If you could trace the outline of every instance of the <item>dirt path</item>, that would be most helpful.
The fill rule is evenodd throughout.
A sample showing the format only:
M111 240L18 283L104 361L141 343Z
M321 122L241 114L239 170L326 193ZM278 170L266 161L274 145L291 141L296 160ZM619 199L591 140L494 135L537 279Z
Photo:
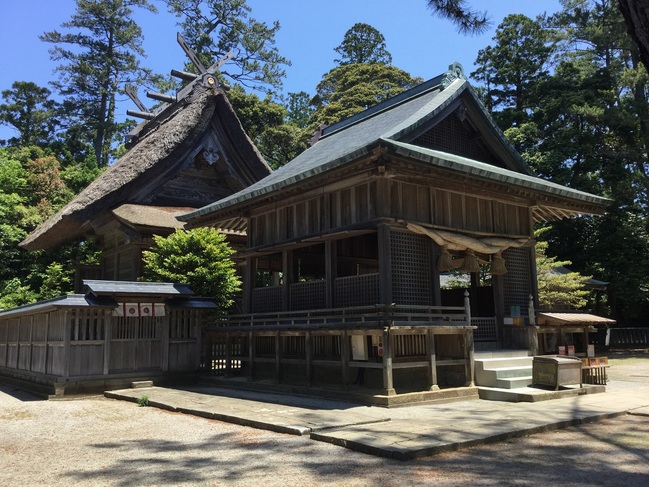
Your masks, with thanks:
M544 486L553 485L588 486L649 486L649 417L628 415L605 421L407 462L400 462L378 458L300 437L283 435L154 409L98 397L71 400L37 401L9 388L0 387L0 485L14 486L31 485L235 485L291 486L326 485L439 485L443 486L494 485ZM611 368L628 380L649 381L649 359L638 365L630 361Z

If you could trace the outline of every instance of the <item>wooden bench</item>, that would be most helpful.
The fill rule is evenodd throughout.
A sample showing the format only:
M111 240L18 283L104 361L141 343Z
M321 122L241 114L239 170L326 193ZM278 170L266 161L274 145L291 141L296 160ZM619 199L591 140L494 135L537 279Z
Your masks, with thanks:
M606 385L607 381L607 376L606 369L609 368L609 365L601 365L583 366L582 364L582 381L584 384L599 385Z

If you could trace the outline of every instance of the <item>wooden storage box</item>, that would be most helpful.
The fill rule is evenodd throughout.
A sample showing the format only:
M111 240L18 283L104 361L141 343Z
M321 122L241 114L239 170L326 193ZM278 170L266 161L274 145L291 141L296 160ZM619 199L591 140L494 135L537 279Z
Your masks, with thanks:
M533 385L550 386L558 390L560 386L577 384L582 385L582 362L579 358L563 356L536 356L533 360Z

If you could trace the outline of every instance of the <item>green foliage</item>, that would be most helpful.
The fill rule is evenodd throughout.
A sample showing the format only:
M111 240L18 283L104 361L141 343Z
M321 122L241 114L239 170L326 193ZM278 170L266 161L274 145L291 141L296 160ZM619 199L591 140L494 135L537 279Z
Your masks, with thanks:
M117 123L115 119L116 97L125 81L132 83L153 79L151 73L140 66L139 57L143 56L141 28L133 21L133 7L154 12L155 8L146 0L77 0L77 8L70 20L60 26L68 32L53 31L44 33L40 39L55 45L50 51L52 60L62 62L57 68L59 79L52 84L64 98L63 110L66 114L68 127L73 126L81 135L77 140L91 141L96 160L100 167L107 166L111 160L112 146L127 127Z
M560 268L564 268L571 265L570 260L560 261L555 257L546 256L548 245L546 241L538 240L536 246L536 262L538 283L539 301L540 308L545 310L562 309L568 308L573 309L583 308L588 302L589 291L585 289L585 283L593 276L583 276L577 272L559 272ZM549 229L545 228L534 233L537 239Z
M495 46L489 46L479 51L476 63L478 69L471 75L478 79L485 85L484 100L487 107L496 113L497 120L503 127L518 126L529 120L530 110L536 107L535 103L538 98L536 91L540 87L539 82L548 76L548 63L552 50L549 35L539 22L522 15L508 15L498 27L494 38Z
M392 57L386 48L384 36L376 29L369 24L361 23L355 23L345 34L342 43L334 49L342 58L334 60L340 65L357 64L368 64L377 63L390 65L392 61Z
M348 64L333 69L323 77L322 81L318 84L313 102L316 109L311 118L310 125L313 129L321 124L329 125L350 117L419 84L423 81L419 78L414 78L404 71L395 67L377 63L371 64Z
M244 0L165 0L170 11L181 19L182 34L190 46L196 53L204 66L208 67L232 50L234 57L220 68L221 74L239 84L269 92L280 88L285 75L284 66L290 65L289 61L280 55L275 45L275 36L280 28L279 22L275 21L271 27L250 17L251 9ZM196 72L195 66L189 65L188 69Z
M485 12L477 12L468 6L466 0L428 0L428 6L439 16L443 18L448 19L455 23L458 29L461 33L478 34L484 31L489 25L489 21Z
M220 309L225 311L233 304L233 294L240 290L240 281L236 274L234 264L231 257L234 252L225 240L225 235L211 228L199 228L188 231L178 230L167 237L154 236L155 247L148 251L143 252L144 279L148 281L158 281L188 284L197 295L213 297Z
M42 275L42 284L39 291L39 299L49 299L68 294L72 289L74 285L74 270L69 268L65 269L63 265L57 262L49 264Z
M58 109L58 103L50 99L51 93L49 89L41 87L32 82L17 81L12 84L12 88L2 91L2 96L7 102L0 105L0 124L11 125L18 133L18 137L11 138L6 142L12 146L46 145L55 132L59 124L56 114Z
M143 407L145 407L149 405L149 398L147 395L143 395L138 398L137 401L138 406Z
M591 0L566 0L557 14L534 21L517 16L508 16L498 29L494 45L480 51L477 74L482 82L487 104L503 130L538 174L560 184L612 198L605 216L577 218L556 222L548 233L548 252L559 259L572 261L572 268L584 274L595 274L597 278L609 282L607 302L614 317L621 323L634 324L649 312L649 247L649 208L646 203L649 192L649 87L647 71L638 62L637 53L627 34L616 3Z
M0 284L0 310L8 309L32 303L37 300L37 295L31 290L29 286L22 284L19 278L13 278Z

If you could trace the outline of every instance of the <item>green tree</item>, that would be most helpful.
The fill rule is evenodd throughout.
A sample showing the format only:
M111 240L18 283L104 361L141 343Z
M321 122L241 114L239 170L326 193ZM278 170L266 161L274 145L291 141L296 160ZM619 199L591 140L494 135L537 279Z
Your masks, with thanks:
M280 88L285 74L284 66L290 65L289 61L280 55L275 45L275 36L280 27L279 22L275 21L271 27L250 17L251 9L244 0L165 0L171 13L179 17L183 35L190 46L196 53L204 66L208 67L232 50L234 57L220 68L221 74L241 85L267 91ZM195 71L195 67L188 66Z
M456 24L460 32L471 34L478 34L484 31L489 25L487 13L474 11L468 4L466 0L427 0L428 6L439 16L450 20Z
M571 265L570 260L560 261L553 257L547 255L548 242L537 239L536 248L536 260L539 300L539 305L541 309L549 310L565 308L576 309L583 308L588 302L589 291L585 287L585 283L593 276L583 276L577 272L560 272L560 269ZM534 234L538 239L545 231L538 231Z
M59 123L56 116L58 104L50 98L51 94L49 89L39 86L31 82L17 81L12 84L12 88L2 91L2 96L7 103L0 104L0 124L10 125L18 132L18 136L5 141L12 146L45 145L50 143Z
M143 56L141 28L133 21L133 8L155 12L155 8L146 0L76 0L77 9L69 21L61 24L68 32L51 31L43 34L41 40L55 45L50 51L52 59L61 63L57 68L59 79L52 84L64 98L63 107L67 115L68 124L77 128L81 139L91 141L96 161L101 168L107 166L111 159L112 145L132 123L117 123L115 117L116 97L123 85L141 82L145 79L152 79L151 72L141 67L139 58Z
M325 75L318 85L312 102L316 108L311 118L310 125L313 129L321 124L330 125L359 113L371 107L421 83L421 78L415 78L406 72L398 68L378 63L371 64L347 64L333 69Z
M167 237L154 236L155 246L150 250L143 252L144 280L181 283L189 285L192 290L199 295L212 297L223 312L233 304L233 295L240 290L240 280L236 274L234 264L231 257L234 252L225 240L225 235L211 228L198 228L189 231L178 230Z
M549 76L548 66L553 49L549 41L549 35L539 22L519 14L507 16L498 27L494 39L495 45L480 50L475 64L479 67L471 75L480 81L485 88L483 92L486 106L496 114L499 124L504 127L521 126L530 119L531 110L537 107L538 93L541 81Z
M392 56L387 50L384 36L376 29L370 25L365 23L355 23L345 34L342 43L334 49L342 58L335 60L339 65L358 64L368 64L377 63L390 65L392 61Z

